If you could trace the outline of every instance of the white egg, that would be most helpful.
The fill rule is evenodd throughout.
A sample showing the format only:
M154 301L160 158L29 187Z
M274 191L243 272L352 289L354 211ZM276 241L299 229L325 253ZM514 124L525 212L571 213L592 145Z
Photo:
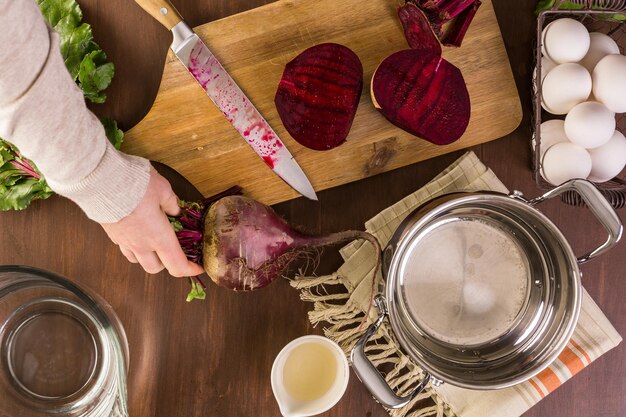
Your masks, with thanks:
M590 44L590 38L589 33L583 24L576 20L569 18L563 18L554 21L547 25L542 32L542 53L556 63L578 62L585 56L588 51Z
M542 83L549 71L553 69L554 67L558 65L545 56L541 56L541 81ZM537 66L535 66L533 72L533 80L536 80L537 76ZM533 90L536 95L537 89L537 83L533 81Z
M542 84L542 107L547 111L553 114L565 114L578 104L587 100L592 90L592 78L588 71L581 65L574 63L559 64L547 74Z
M542 169L541 173L543 178L553 185L557 186L571 179L578 178L586 179L591 170L592 164L589 152L581 146L568 142L564 142L555 144L546 151L542 161Z
M572 108L565 118L564 125L564 129L567 136L572 142L588 149L595 148L604 145L612 137L615 130L616 124L615 114L607 108L604 104L594 101L588 101L579 104Z
M599 61L607 55L620 53L619 47L615 41L609 36L605 34L597 32L592 32L590 35L590 44L589 49L586 55L579 63L585 67L591 73Z
M542 56L546 56L547 55L545 41L545 36L550 27L553 23L554 22L551 22L547 25L546 25L542 31L541 36L541 50Z
M616 130L610 140L604 146L589 150L592 162L592 168L588 180L596 182L604 182L613 178L621 172L626 165L626 138L623 134Z
M555 62L544 56L543 56L541 60L541 80L543 81L548 73L558 65Z
M559 119L555 119L544 122L540 125L540 161L548 148L557 143L568 142L569 140L566 135L564 128L564 121ZM533 145L535 145L535 140L533 136Z
M616 113L622 113L626 112L626 56L620 55L607 55L598 62L593 71L593 93L596 99L606 105L612 111Z

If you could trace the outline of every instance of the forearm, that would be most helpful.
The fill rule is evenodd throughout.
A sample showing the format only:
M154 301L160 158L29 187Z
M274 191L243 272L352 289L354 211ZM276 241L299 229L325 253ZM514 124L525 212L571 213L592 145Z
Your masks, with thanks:
M24 155L35 162L53 190L71 199L81 206L90 218L103 223L116 222L130 213L139 203L147 187L149 176L149 163L144 159L128 156L117 151L108 143L101 123L85 106L83 95L67 71L59 50L59 40L57 35L47 27L34 1L26 0L0 0L0 109L0 136L16 145Z

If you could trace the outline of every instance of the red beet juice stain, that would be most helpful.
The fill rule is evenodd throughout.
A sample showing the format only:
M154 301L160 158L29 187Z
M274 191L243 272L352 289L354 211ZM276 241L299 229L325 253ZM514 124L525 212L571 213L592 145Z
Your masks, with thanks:
M245 139L270 168L274 169L278 161L279 156L277 152L283 145L280 140L247 99L233 84L228 77L217 78L224 69L214 56L205 52L204 46L200 40L190 53L188 70L211 97L220 109L226 118Z
M266 156L262 156L262 158L267 165L272 169L274 169L275 165L275 161L276 162L273 157L268 155Z

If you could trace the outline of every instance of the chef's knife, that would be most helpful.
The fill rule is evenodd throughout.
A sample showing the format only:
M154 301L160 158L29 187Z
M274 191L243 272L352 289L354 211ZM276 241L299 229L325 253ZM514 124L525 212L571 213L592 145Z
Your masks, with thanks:
M142 8L173 33L172 50L178 58L242 137L275 173L298 192L309 199L318 200L315 192L308 179L294 158L274 131L229 75L217 59L203 42L182 19L179 13L168 0L135 0Z

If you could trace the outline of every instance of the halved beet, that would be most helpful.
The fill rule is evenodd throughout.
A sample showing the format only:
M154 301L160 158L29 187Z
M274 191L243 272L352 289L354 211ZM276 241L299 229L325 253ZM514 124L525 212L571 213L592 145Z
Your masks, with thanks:
M315 150L326 150L336 147L346 139L356 113L363 85L363 70L361 62L355 53L345 46L333 43L324 43L312 47L304 51L286 65L275 96L275 104L280 117L285 127L292 137L302 145Z
M475 0L472 4L460 13L449 26L447 30L444 34L441 40L444 45L451 46L460 47L463 39L481 4L481 0Z
M441 45L437 37L432 28L428 19L422 10L412 3L408 3L398 8L398 15L404 29L405 37L410 47L426 54L434 54L438 56L442 55L442 50Z
M441 57L411 49L397 52L386 58L376 70L372 79L371 92L373 103L389 121L408 132L439 145L449 144L460 138L467 127L470 117L470 98L461 71Z

